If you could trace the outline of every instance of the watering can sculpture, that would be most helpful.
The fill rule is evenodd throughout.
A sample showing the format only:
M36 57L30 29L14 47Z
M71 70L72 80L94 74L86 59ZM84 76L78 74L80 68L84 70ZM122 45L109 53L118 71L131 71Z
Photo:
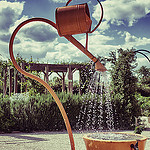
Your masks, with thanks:
M97 29L101 22L103 17L103 8L99 0L97 0L100 5L102 11L100 20L96 27L91 31L91 27L92 21L91 22L88 6L87 4L82 4L71 6L66 6L73 0L69 0L66 5L65 7L61 7L56 9L56 24L53 22L47 19L43 18L32 18L25 21L18 25L17 27L12 34L11 39L10 37L9 49L10 57L16 69L22 74L40 82L43 86L45 86L50 93L53 97L57 104L63 117L69 136L70 140L71 148L73 150L75 150L75 146L71 128L68 118L64 109L59 99L48 83L47 83L40 78L25 71L21 69L19 65L17 63L14 57L13 50L13 45L15 37L18 31L25 25L31 22L38 21L44 22L52 26L57 29L60 36L63 36L73 44L91 59L95 64L95 70L102 71L102 72L106 71L106 68L101 64L99 60L95 57L87 50L88 44L88 33L92 33L93 32ZM75 39L72 35L75 34L79 34L81 33L86 33L86 45L85 47Z

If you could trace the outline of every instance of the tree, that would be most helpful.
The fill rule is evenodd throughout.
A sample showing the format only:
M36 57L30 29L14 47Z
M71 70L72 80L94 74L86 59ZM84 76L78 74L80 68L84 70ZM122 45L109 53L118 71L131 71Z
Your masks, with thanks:
M138 103L135 97L135 95L137 87L136 85L137 79L133 74L133 70L136 66L136 58L132 48L131 50L126 49L128 50L119 49L118 52L118 59L115 52L111 52L110 55L112 65L111 73L111 81L112 99L114 106L114 108L115 116L114 116L116 124L115 123L116 128L120 127L125 128L127 127L131 127L132 124L134 124L135 119L133 119L139 115L140 115L140 108L138 105Z
M143 66L137 71L138 75L138 93L141 93L142 96L146 96L146 97L150 96L150 68L145 67L147 66Z
M145 67L147 66L143 66L138 70L139 76L141 83L149 84L150 87L150 68Z

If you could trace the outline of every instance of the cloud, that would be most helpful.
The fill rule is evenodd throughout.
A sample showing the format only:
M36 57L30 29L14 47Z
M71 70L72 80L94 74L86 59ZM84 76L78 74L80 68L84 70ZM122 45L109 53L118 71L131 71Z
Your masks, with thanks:
M4 42L7 42L8 43L10 39L10 36L12 35L8 34L4 34L0 35L0 40Z
M128 24L128 26L131 26L141 18L145 16L146 14L150 13L150 1L144 0L112 0L107 0L103 2L102 3L104 10L104 16L105 22L106 20L108 24L111 23L111 24L120 25L125 23L126 21ZM92 16L98 20L99 19L100 9L98 5L94 8L95 10Z
M54 45L58 44L57 39L57 34L58 36L56 29L45 23L41 22L32 22L22 27L17 34L14 41L14 52L15 56L18 53L24 57L25 58L30 58L30 56L33 56L33 58L45 58L47 52L55 51L54 50ZM9 42L11 35L17 26L22 22L28 19L30 17L26 16L21 16L24 6L23 8L24 4L25 3L1 1L3 2L0 2L0 20L1 18L0 25L0 41L1 49L0 53L3 57L3 59L9 58L8 47Z
M9 30L9 29L15 22L21 14L23 10L24 5L23 1L22 3L18 2L13 2L13 3L5 1L1 1L0 4L0 29L1 33L2 31L6 31L5 32Z
M107 44L108 41L114 40L114 38L112 37L100 34L100 32L96 31L94 33L89 36L89 44L93 45L106 44Z
M48 1L52 1L56 3L66 3L68 1L66 0L50 0Z
M46 25L43 23L35 22L37 23L32 24L32 26L28 27L26 27L26 28L22 30L23 34L25 37L33 40L39 42L51 42L55 40L57 38L58 34L48 25Z
M127 48L131 47L129 48L134 47L144 46L150 44L150 39L145 37L137 37L133 35L132 35L128 32L125 31L125 32L121 35L125 37L125 44L124 42L123 47L129 47Z
M58 52L58 53L55 58L57 61L67 61L71 60L75 61L79 61L83 60L82 61L86 60L86 59L85 55L72 44L70 43L59 43L54 47L56 52Z
M130 32L125 32L125 41L126 43L135 42L137 41L137 38L129 33Z
M0 34L0 41L7 43L9 43L11 35L12 34L7 33L9 34ZM15 38L14 42L15 44L19 44L21 41L17 38Z
M30 58L30 56L33 56L34 59L39 58L39 59L44 58L45 58L47 52L53 51L54 50L54 46L57 42L57 40L54 41L49 43L47 42L36 42L32 40L25 40L20 38L21 42L20 44L14 44L14 50L15 54L19 53L20 54L25 58Z
M145 66L150 67L148 65L149 63L147 59L143 56L141 55L137 55L137 59L138 67L137 69L141 67L141 66Z

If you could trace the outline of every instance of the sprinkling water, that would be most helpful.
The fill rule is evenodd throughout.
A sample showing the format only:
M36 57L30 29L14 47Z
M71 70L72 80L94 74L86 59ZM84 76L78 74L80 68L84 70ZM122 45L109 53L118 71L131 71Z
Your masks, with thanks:
M98 133L90 134L88 137L95 139L104 140L116 140L114 141L118 140L116 141L123 140L140 140L141 138L141 136L128 134L120 133L115 133L107 132L109 133L105 132L107 133Z
M111 100L109 92L109 88L108 86L106 73L104 72L95 71L91 80L89 83L89 86L87 91L84 97L83 98L84 100L82 104L78 118L77 127L80 130L103 130L104 128L104 126L108 126L107 127L108 130L112 130L114 129L113 114ZM105 119L103 118L105 113ZM106 120L106 122L103 121ZM107 124L105 125L103 124Z

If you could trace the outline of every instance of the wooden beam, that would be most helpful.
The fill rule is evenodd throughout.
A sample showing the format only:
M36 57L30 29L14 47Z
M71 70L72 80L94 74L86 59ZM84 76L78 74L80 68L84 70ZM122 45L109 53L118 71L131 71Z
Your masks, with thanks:
M62 81L62 91L65 91L65 77L68 72L68 92L73 93L73 74L75 71L80 69L84 67L84 65L76 64L68 65L70 64L64 64L66 65L60 64L44 64L28 63L24 63L24 66L30 66L30 70L32 71L36 71L43 72L44 74L44 79L47 83L48 79L47 74L46 72L50 72L50 74L48 74L48 76L52 74L54 72L56 72L61 79ZM62 72L62 76L61 77L60 72Z
M50 71L59 72L67 72L67 69L69 65L57 64L38 64L34 63L26 64L28 63L24 64L28 66L30 65L31 72L32 71L36 71L34 70L39 71L43 72L42 71L44 72L45 70L45 66L48 66L49 70L48 68L49 73ZM71 65L72 67L71 66L72 69L72 70L76 68L78 69L83 67L83 65L80 65L75 64Z
M62 79L63 77L57 72L56 72L58 76Z
M77 70L79 69L75 68L72 70L72 74L73 73Z

